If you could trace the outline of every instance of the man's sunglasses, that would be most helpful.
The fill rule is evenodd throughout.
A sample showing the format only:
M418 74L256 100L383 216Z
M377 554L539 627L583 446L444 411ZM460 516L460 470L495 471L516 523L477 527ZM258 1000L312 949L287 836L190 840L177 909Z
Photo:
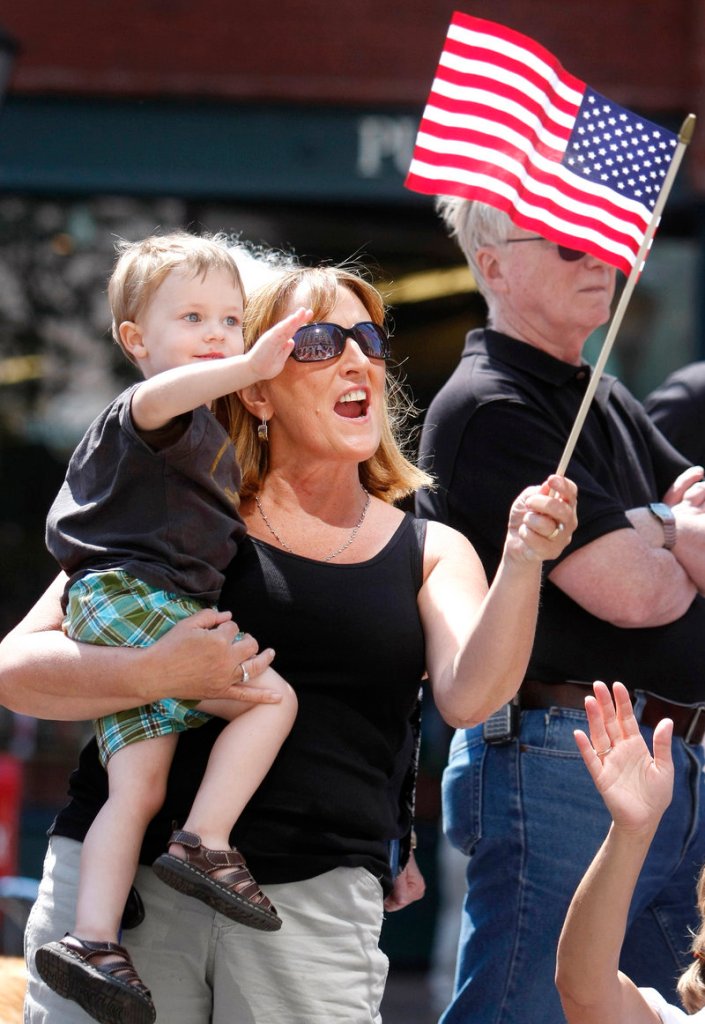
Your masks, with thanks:
M294 343L293 358L300 362L313 362L327 360L341 356L348 338L354 339L363 354L369 358L387 360L391 355L390 339L384 327L373 322L360 322L349 328L344 328L334 323L324 322L316 322L304 326L296 331L293 336Z
M574 262L583 258L586 254L585 252L554 243L549 244L556 244L558 254L561 260L568 262ZM541 236L529 236L531 237L507 239L505 244L538 241L549 241Z

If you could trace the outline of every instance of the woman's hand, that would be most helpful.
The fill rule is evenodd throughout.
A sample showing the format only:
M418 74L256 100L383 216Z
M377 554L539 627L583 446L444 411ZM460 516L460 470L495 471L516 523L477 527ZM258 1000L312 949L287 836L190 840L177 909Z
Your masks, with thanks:
M282 699L278 692L247 685L247 680L254 679L270 665L274 657L274 651L270 649L258 653L258 644L251 635L241 633L228 612L205 609L177 624L151 647L144 649L145 659L149 658L150 665L145 667L145 672L150 672L155 692L153 699L158 699L167 695L184 699L233 699L253 703L276 703Z
M613 684L613 697L605 683L598 681L593 684L594 696L585 697L590 736L576 729L575 739L586 766L612 817L616 827L626 832L654 831L671 800L673 787L673 765L671 751L672 723L670 719L660 721L653 734L653 758L640 732L633 711L628 691L619 681Z
M510 513L506 546L508 556L529 561L556 559L570 542L577 525L577 486L565 477L552 475L540 486L529 487L521 493L512 506Z
M204 610L176 625L156 643L146 648L112 647L81 643L69 639L62 631L61 597L66 579L61 573L18 625L0 643L0 702L11 710L36 717L59 720L88 720L170 696L198 700L215 697L258 703L273 703L281 699L277 693L244 684L243 664L248 677L253 679L272 663L274 652L268 649L258 654L256 641L247 634L234 644L238 629L228 612Z
M419 592L418 603L426 644L426 665L436 705L446 722L456 728L468 728L484 720L515 695L525 675L534 640L542 577L542 559L556 559L570 541L576 525L577 488L573 482L553 474L541 487L527 488L512 505L503 555L489 591L482 563L468 541L456 532L436 523L428 523L424 556L424 584Z
M413 902L422 898L425 893L425 881L419 869L412 849L406 866L396 878L391 892L384 901L384 909L390 912L402 909Z

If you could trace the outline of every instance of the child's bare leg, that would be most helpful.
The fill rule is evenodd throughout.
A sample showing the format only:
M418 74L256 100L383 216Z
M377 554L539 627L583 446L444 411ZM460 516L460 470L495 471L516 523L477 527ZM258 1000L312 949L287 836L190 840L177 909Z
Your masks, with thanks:
M297 703L293 690L271 668L258 677L258 685L281 692L282 700L276 704L249 704L245 702L202 701L198 708L229 720L214 744L203 779L184 827L175 833L167 851L155 861L154 870L165 883L188 896L201 900L218 912L251 927L269 931L279 930L281 922L276 910L253 878L240 852L230 846L230 833L234 823L270 768L295 719Z
M198 709L229 720L213 746L202 782L183 828L200 836L203 845L211 849L226 850L230 847L229 837L232 827L267 773L293 724L297 709L297 702L293 689L272 668L258 676L255 685L282 693L282 702L275 704L252 704L236 701L202 701ZM170 853L183 858L185 852L179 845L171 844Z
M109 797L91 826L83 844L74 934L84 940L117 942L123 910L137 869L140 848L147 825L163 803L167 778L177 741L176 734L132 743L115 753L108 763Z
M43 945L36 951L35 962L42 980L58 994L75 1002L97 1021L129 1021L154 1024L156 1013L151 995L137 973L128 952L123 947L110 945L118 941L120 922L126 899L136 871L140 846L147 825L163 801L166 780L176 743L176 735L135 742L116 752L108 762L109 797L90 828L83 844L75 929L71 935Z

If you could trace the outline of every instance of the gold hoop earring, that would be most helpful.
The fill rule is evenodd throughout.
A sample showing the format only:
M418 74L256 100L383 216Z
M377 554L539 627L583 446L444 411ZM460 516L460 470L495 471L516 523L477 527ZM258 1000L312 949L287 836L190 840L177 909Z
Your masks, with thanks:
M268 424L267 419L263 417L261 422L258 426L257 431L258 440L262 443L268 443Z

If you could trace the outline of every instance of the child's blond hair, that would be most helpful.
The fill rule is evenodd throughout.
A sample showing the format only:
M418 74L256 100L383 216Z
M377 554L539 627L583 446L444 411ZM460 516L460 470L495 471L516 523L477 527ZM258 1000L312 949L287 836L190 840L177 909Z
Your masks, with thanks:
M108 295L112 319L112 335L128 359L134 363L134 358L122 345L119 329L121 323L137 319L168 274L175 269L187 269L195 276L204 276L210 271L224 271L229 274L245 300L245 292L235 259L227 244L227 236L220 234L199 236L183 231L160 235L153 235L136 242L120 241L116 247L118 257L108 284Z

